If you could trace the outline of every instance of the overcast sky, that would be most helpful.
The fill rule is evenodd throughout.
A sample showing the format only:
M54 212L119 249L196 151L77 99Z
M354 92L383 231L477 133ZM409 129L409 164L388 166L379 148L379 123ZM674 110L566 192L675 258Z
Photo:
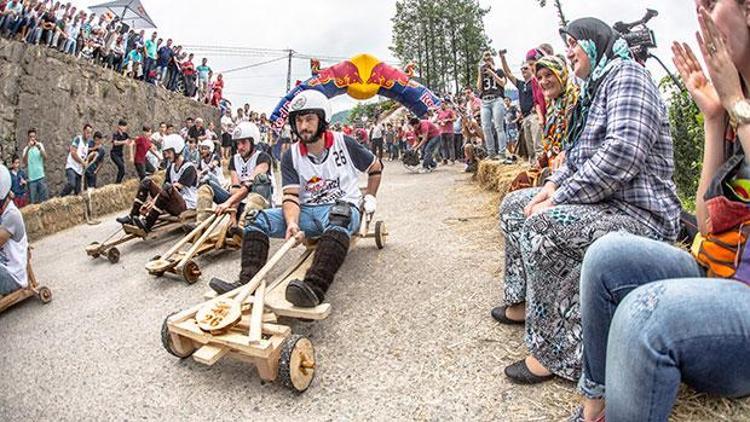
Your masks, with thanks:
M395 0L383 0L367 2L344 0L307 1L299 0L142 0L144 6L157 25L160 36L174 38L177 43L189 45L237 47L258 47L272 49L292 49L302 54L348 57L361 53L369 53L384 60L393 59L389 49L391 42L391 19L395 10ZM672 69L669 47L672 40L684 40L693 43L696 24L694 0L600 0L596 1L564 0L567 19L589 16L597 17L611 24L619 20L632 21L640 19L648 6L661 12L650 24L655 31L659 47L657 54ZM543 42L551 42L558 52L564 48L557 31L558 20L553 7L539 8L535 0L479 0L483 6L491 6L491 12L485 17L485 27L495 49L508 48L511 65L517 70L527 49ZM226 74L225 94L236 106L249 102L252 109L270 113L285 92L287 65L285 59L271 64ZM264 57L237 57L207 56L214 71L223 71L280 57L274 53ZM293 59L292 81L309 78L309 61ZM335 111L351 107L356 101L342 95L333 102ZM655 62L649 62L649 68L657 77L665 74ZM73 3L86 6L104 1L79 0Z

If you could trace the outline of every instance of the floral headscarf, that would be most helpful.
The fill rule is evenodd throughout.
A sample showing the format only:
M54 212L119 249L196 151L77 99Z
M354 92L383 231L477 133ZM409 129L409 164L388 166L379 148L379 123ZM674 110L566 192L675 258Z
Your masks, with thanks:
M544 68L548 69L555 75L559 82L562 90L560 95L556 98L547 100L547 113L544 132L544 137L542 141L543 147L549 158L555 157L563 150L567 135L570 118L578 101L579 93L578 87L570 80L568 67L564 60L556 56L546 56L536 62L536 72Z
M568 150L577 142L583 132L590 107L601 84L612 68L621 60L631 60L632 56L625 40L615 33L611 27L599 19L593 18L582 18L574 21L560 31L563 38L567 35L575 39L581 48L586 52L592 67L592 71L581 87L580 99L571 116L570 129L564 149Z

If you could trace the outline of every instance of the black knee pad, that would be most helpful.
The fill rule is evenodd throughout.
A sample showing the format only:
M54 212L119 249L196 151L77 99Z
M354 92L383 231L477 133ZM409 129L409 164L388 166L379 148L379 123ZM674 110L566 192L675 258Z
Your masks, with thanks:
M168 182L165 182L162 186L162 193L170 194L173 188L172 184Z
M140 188L145 190L149 190L150 189L152 184L152 180L150 178L146 177L140 183Z
M263 173L257 175L253 181L251 192L257 194L261 196L269 202L271 201L272 193L272 183L270 178L268 174Z
M335 226L347 229L351 223L352 215L351 205L344 201L339 200L332 206L329 212L329 221L331 226Z

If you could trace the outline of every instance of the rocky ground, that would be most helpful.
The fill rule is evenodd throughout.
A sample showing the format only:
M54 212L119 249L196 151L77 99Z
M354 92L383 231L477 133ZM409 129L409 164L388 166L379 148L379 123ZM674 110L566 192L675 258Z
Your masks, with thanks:
M385 249L379 252L371 241L362 241L353 248L328 296L334 310L327 320L311 323L294 322L294 331L311 337L320 367L310 389L300 396L275 383L262 383L251 365L225 358L210 368L188 359L180 361L163 350L158 331L168 313L200 302L210 276L232 277L238 270L238 252L199 258L205 276L192 287L172 278L154 279L142 267L149 258L167 249L176 237L156 242L125 245L121 262L114 266L103 260L92 260L84 254L84 245L103 238L116 229L112 216L97 226L80 226L35 242L34 267L40 280L53 290L54 301L46 306L33 299L0 314L0 420L249 420L476 420L541 421L565 419L575 405L574 385L560 380L535 387L515 387L502 374L502 368L525 355L521 328L499 326L489 317L489 310L501 300L502 249L496 223L497 197L475 187L458 166L442 167L430 175L409 174L400 164L388 164L379 198L378 217L387 222L391 236ZM696 411L683 405L681 420L749 419L748 404L713 401ZM706 399L690 397L686 403L701 403Z

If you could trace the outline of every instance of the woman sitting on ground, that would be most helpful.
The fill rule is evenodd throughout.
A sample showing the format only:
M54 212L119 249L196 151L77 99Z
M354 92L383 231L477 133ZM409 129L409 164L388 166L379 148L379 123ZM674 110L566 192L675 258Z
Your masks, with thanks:
M578 380L582 353L579 305L579 275L584 253L590 244L606 233L620 230L657 239L674 240L678 232L680 207L673 181L673 153L667 113L659 92L647 71L631 59L627 45L605 22L592 18L584 18L573 22L561 31L568 46L568 57L576 75L584 81L579 100L572 114L567 138L562 139L566 157L563 166L549 178L543 188L524 189L509 194L500 206L501 228L505 236L505 305L492 310L493 317L504 324L526 324L525 340L531 355L505 369L506 375L517 382L532 384L544 381L556 375L571 380Z
M569 76L568 67L564 60L556 56L546 56L536 62L536 76L547 103L547 112L542 141L543 151L534 167L519 174L512 183L509 191L514 191L525 188L541 186L546 178L555 170L560 167L564 157L562 153L563 142L566 138L570 119L578 100L579 90Z
M701 392L722 396L739 397L750 395L750 284L750 277L741 271L746 255L738 256L737 272L722 280L712 263L707 279L705 269L688 253L671 245L627 234L610 234L592 245L585 257L581 277L581 304L584 346L583 367L579 388L586 399L574 420L599 421L614 421L662 421L668 419L682 380ZM701 232L706 237L741 233L750 220L750 205L746 199L732 197L731 184L750 175L750 162L742 151L750 151L750 104L748 100L750 79L750 2L746 0L697 0L702 35L698 40L711 80L706 79L699 62L686 44L673 44L674 61L687 88L704 117L705 142L702 172L696 196L696 212ZM716 208L706 205L718 193ZM734 214L720 207L731 202ZM706 251L706 240L693 250ZM707 264L705 252L700 252L698 260ZM727 120L734 120L735 128L728 128Z

